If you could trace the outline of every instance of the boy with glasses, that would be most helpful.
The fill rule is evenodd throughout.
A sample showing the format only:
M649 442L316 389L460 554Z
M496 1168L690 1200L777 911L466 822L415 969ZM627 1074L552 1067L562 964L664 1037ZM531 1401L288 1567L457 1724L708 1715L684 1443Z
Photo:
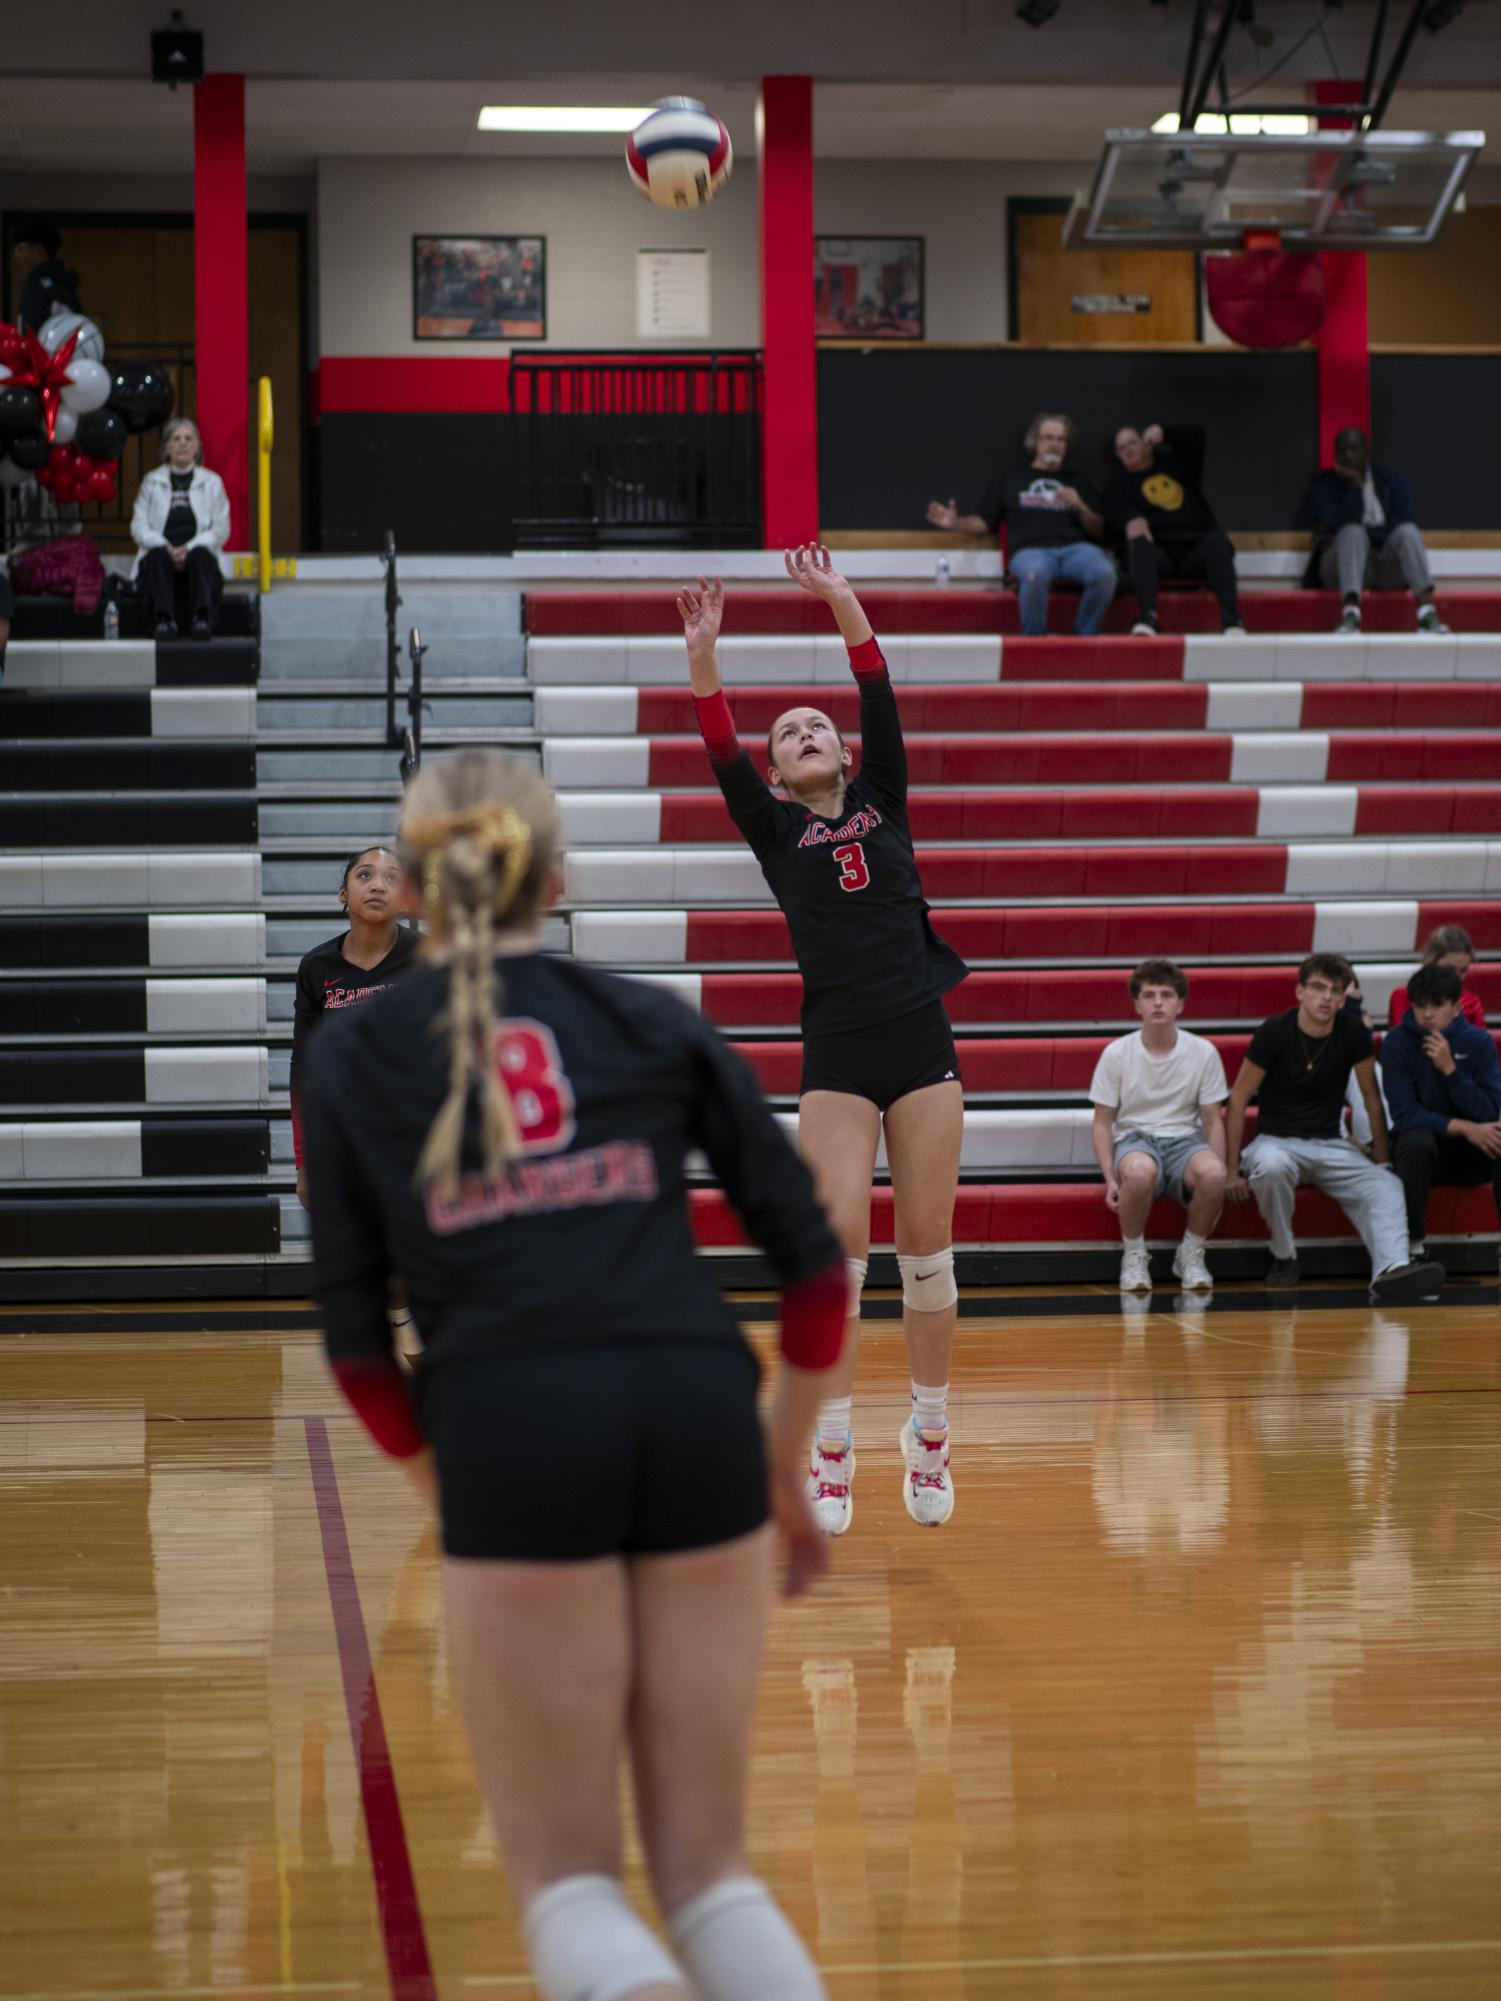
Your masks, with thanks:
M1421 1255L1431 1185L1475 1186L1490 1181L1499 1217L1501 1213L1501 1069L1490 1033L1463 1019L1461 974L1445 963L1421 965L1407 985L1410 1005L1401 1023L1386 1036L1382 1049L1383 1082L1391 1112L1395 1172L1405 1192L1411 1255Z
M1436 1297L1445 1277L1442 1265L1410 1259L1403 1185L1389 1171L1388 1131L1375 1079L1373 1042L1369 1027L1343 1004L1355 976L1349 963L1337 954L1315 953L1304 960L1297 975L1296 1007L1267 1020L1257 1029L1230 1095L1226 1134L1227 1199L1238 1203L1252 1195L1269 1229L1272 1251L1267 1284L1282 1287L1296 1285L1299 1274L1292 1220L1297 1186L1317 1186L1337 1203L1357 1229L1372 1259L1371 1298L1378 1303L1410 1303ZM1372 1160L1342 1134L1342 1113L1352 1070L1372 1124ZM1259 1099L1257 1138L1241 1152L1247 1112L1252 1098Z

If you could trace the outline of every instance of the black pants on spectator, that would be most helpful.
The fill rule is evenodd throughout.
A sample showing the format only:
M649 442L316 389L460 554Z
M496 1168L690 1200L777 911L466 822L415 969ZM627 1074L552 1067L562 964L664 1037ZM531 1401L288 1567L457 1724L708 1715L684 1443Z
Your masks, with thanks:
M1420 1129L1396 1133L1391 1140L1393 1165L1405 1191L1410 1241L1423 1241L1428 1200L1431 1186L1478 1186L1490 1180L1498 1214L1501 1218L1501 1161L1485 1154L1463 1137Z
M187 600L186 608L191 619L202 617L214 623L222 592L222 580L216 555L206 548L190 549L180 572L172 563L170 551L163 546L144 553L138 578L149 600L154 619L172 619L181 625L185 623L183 597Z
M1206 579L1218 602L1222 627L1240 623L1233 547L1224 532L1213 528L1192 541L1165 543L1144 536L1127 542L1131 579L1142 617L1156 619L1160 583L1165 579Z

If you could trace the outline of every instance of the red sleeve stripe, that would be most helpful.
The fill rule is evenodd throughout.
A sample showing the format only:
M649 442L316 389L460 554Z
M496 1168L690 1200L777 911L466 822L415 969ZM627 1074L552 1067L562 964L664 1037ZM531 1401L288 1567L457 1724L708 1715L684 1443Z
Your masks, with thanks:
M421 1450L425 1442L413 1414L408 1382L393 1355L345 1357L331 1362L340 1389L378 1446L390 1456L400 1459L411 1457Z
M302 1168L303 1154L303 1141L300 1108L297 1096L293 1094L290 1103L290 1111L295 1164L298 1170Z
M713 763L731 763L738 754L739 744L732 715L722 689L709 697L694 697L694 704L698 725Z
M849 649L849 660L852 671L858 680L872 678L887 672L887 665L881 652L878 641L873 637L867 641Z
M821 1371L834 1365L840 1357L849 1302L849 1283L844 1262L839 1262L783 1290L779 1347L784 1359L796 1367L810 1371Z

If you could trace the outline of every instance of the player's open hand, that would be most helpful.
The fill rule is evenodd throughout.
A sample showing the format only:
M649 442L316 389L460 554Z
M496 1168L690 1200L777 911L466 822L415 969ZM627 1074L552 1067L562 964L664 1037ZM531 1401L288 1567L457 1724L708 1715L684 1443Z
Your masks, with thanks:
M806 1490L806 1473L801 1462L794 1466L772 1469L770 1488L771 1507L778 1534L787 1555L781 1594L788 1599L804 1595L815 1581L828 1571L830 1558L829 1538L819 1527Z
M849 593L851 588L846 579L834 568L828 549L820 545L804 544L795 549L784 551L784 563L790 579L827 603Z
M685 587L676 599L676 608L683 622L684 635L690 654L712 652L718 640L723 614L724 592L721 580L716 576L712 581L700 576L696 592L692 587Z

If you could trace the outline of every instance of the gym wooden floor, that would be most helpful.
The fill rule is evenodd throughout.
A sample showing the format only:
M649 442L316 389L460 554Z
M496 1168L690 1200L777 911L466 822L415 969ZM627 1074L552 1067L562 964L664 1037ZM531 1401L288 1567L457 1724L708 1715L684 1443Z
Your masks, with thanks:
M816 1601L778 1612L769 1651L755 1774L752 1856L814 1948L835 1996L930 2001L980 1997L1472 1997L1501 1995L1501 1313L1484 1303L1411 1311L1197 1311L1163 1297L1126 1317L1108 1292L1094 1316L965 1319L954 1412L958 1512L942 1533L920 1533L902 1513L895 1445L907 1387L896 1324L867 1326L856 1520ZM455 1718L437 1609L435 1540L405 1484L343 1413L309 1330L191 1332L192 1310L163 1306L140 1332L50 1332L37 1309L0 1315L0 1994L5 2001L295 1995L429 1997L528 1992L514 1921Z

